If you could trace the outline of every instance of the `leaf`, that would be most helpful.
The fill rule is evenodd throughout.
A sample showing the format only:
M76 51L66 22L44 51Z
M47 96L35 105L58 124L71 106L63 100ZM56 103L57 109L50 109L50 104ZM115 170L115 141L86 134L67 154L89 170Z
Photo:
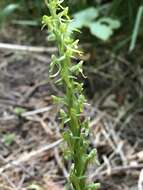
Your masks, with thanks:
M119 28L121 24L120 25L120 21L113 19L109 17L104 17L97 19L97 18L99 15L99 13L97 9L93 7L90 7L75 14L73 20L69 26L69 30L70 32L78 28L81 29L79 28L85 27L89 27L92 34L99 38L100 39L104 41L108 40L111 35L113 34L113 30ZM98 19L95 21L93 20Z
M17 9L19 8L19 4L10 4L6 6L0 13L0 22L4 20L2 19L4 19L12 13Z
M53 26L52 25L52 17L50 16L44 15L42 19L42 23L44 26L47 25L49 30L52 30Z
M101 186L100 183L91 183L93 184L89 184L86 189L89 190L95 190L100 189Z
M83 61L80 61L79 63L75 65L70 68L70 71L77 74L82 73L83 73L83 67L82 69L83 65Z
M26 112L26 109L25 109L21 107L16 107L14 110L15 114L20 115L25 112Z
M89 7L91 8L88 8L77 13L73 16L74 18L70 25L69 26L69 31L72 31L76 29L77 28L82 28L82 27L87 25L88 23L92 21L96 18L97 18L99 14L97 9L93 7Z
M10 146L13 142L15 138L15 134L13 133L11 134L7 134L3 136L3 141L6 146Z
M88 25L90 29L91 33L92 34L99 38L100 39L104 41L108 40L109 38L113 33L112 29L108 26L99 22L93 22Z
M90 21L95 19L95 17L96 19L99 14L97 9L93 7L91 7L86 9L85 9L75 14L74 17L76 19L86 22L90 20Z
M52 32L52 34L50 33L47 38L48 41L55 41L55 36Z
M71 132L68 130L66 130L63 134L63 138L66 142L70 143L71 137Z
M91 151L87 157L86 163L87 162L89 164L91 163L89 162L94 162L95 161L97 165L101 165L100 164L97 158L97 151L98 150L95 149L91 150Z
M52 95L53 102L56 104L64 104L64 98L59 97Z
M140 27L142 16L143 18L143 6L140 6L138 10L138 12L136 18L135 24L132 35L131 40L131 42L129 50L130 52L134 50L138 35Z
M102 18L98 20L100 23L107 24L110 28L114 29L118 29L121 25L121 24L119 20L117 20L107 17L103 18Z

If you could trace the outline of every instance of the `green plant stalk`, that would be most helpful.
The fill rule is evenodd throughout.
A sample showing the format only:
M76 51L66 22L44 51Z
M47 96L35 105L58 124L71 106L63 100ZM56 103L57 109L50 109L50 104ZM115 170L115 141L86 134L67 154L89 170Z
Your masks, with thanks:
M138 10L138 11L135 24L132 35L131 42L129 50L130 52L134 50L136 43L139 32L141 21L141 20L143 16L143 6L140 6Z
M73 163L71 167L69 176L69 180L74 190L84 190L97 189L98 184L87 184L86 172L88 165L96 156L96 149L92 150L89 155L87 152L89 149L89 144L87 138L89 131L88 119L84 119L84 121L80 118L84 110L84 104L87 102L82 92L83 90L82 83L79 83L76 76L80 74L83 75L82 70L82 60L76 65L72 63L72 58L77 54L82 54L78 49L78 40L74 41L71 36L71 34L68 29L69 24L71 20L68 15L68 7L65 8L60 4L64 1L58 0L45 0L46 4L49 8L50 16L43 16L43 25L48 26L48 30L50 33L49 39L56 41L58 48L59 54L57 58L54 54L52 57L51 67L50 71L53 72L58 67L58 71L50 77L58 77L57 84L62 85L65 91L65 97L53 97L54 100L61 105L63 105L63 109L60 110L63 127L65 123L68 127L63 134L63 138L67 143L68 147L66 153L66 155L70 158Z

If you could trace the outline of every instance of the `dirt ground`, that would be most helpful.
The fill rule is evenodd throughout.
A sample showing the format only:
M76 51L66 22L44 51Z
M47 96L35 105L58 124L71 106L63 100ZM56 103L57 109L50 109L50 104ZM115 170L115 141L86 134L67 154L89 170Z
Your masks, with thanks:
M62 160L62 151L65 146L61 141L58 113L59 107L52 104L51 97L52 94L62 94L62 90L58 88L49 78L48 73L48 69L50 61L50 53L45 54L11 50L5 50L0 47L0 190L61 190L69 187L66 179L68 175L69 162ZM87 59L85 66L85 71L88 77L85 81L85 86L91 106L85 110L86 114L90 115L91 119L90 128L91 126L91 133L90 137L91 143L91 147L97 147L100 165L94 164L90 166L87 173L89 180L101 183L101 190L137 190L141 180L141 171L143 167L143 144L142 89L142 64L132 65L133 59L126 59L126 55L121 54L117 57L104 50L105 56L103 61L104 65L98 64L101 60L101 50L99 49L96 55L93 48L90 55L86 53L85 59ZM0 41L5 43L20 44L24 44L28 45L33 43L43 45L37 39L36 43L32 41L25 43L26 39L22 32L10 28L8 35L4 30L0 34ZM97 64L97 68L93 69L91 62ZM143 58L142 56L139 62L142 62Z

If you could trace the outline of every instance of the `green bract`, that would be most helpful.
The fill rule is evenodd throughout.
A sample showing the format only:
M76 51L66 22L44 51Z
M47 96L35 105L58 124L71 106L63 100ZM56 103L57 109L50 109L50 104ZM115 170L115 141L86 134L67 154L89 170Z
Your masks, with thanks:
M72 64L72 60L76 55L80 55L81 53L78 48L78 40L73 40L69 31L68 28L71 21L68 15L68 8L65 8L60 4L64 1L56 0L45 0L50 12L50 16L43 16L43 25L48 27L48 30L50 34L50 38L56 41L58 49L58 56L53 55L51 63L50 68L51 77L56 77L57 81L55 82L63 86L65 92L65 96L61 97L53 97L54 101L59 104L63 106L60 112L60 117L62 121L62 127L67 126L63 134L63 138L66 142L68 146L66 154L66 158L71 158L72 164L69 176L69 180L74 190L84 190L97 189L98 185L94 184L87 184L86 179L86 171L89 163L96 158L96 152L97 151L93 150L88 154L90 147L87 139L89 132L88 118L81 119L81 114L83 113L86 100L82 92L83 90L83 84L78 82L77 77L80 74L84 76L82 68L83 60L76 64Z

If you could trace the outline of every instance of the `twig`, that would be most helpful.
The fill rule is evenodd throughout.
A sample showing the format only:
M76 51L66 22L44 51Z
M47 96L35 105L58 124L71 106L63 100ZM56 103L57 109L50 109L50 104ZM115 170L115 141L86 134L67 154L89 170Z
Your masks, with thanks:
M2 173L1 174L1 175L8 183L11 187L12 189L17 190L19 189L14 185L14 184L9 178L6 174Z
M96 175L97 177L99 173L103 171L103 170L106 166L106 165L105 161L101 166L97 168L95 172L90 175L90 178L93 182L93 179ZM115 152L113 152L109 157L108 159L110 162L111 158L112 160L115 155Z
M27 52L40 53L54 53L58 50L57 49L56 47L42 47L28 46L24 45L12 44L4 43L0 43L0 49L8 50L17 51Z
M47 81L44 81L40 82L41 83L35 85L31 88L29 88L31 89L27 91L22 97L19 101L19 102L17 103L22 104L27 101L28 101L28 100L36 91L39 87L47 84Z
M52 106L47 106L49 107L45 107L30 111L25 112L21 114L21 117L27 118L34 115L46 112L50 111L52 108ZM17 116L15 115L8 115L10 116L0 117L0 119L1 121L12 120L17 118Z
M61 158L60 158L58 149L56 147L54 153L55 151L55 158L57 163L59 167L62 171L64 176L65 176L66 179L68 179L68 173L62 162Z
M25 174L23 174L21 179L18 185L17 189L20 190L22 189L22 186L26 177Z
M47 125L44 120L36 115L33 116L35 117L29 117L29 116L25 118L28 120L36 122L39 122L43 128L47 135L53 136L53 132L52 131Z
M21 114L22 117L26 117L34 115L45 112L50 111L52 108L52 106L50 106L41 108L31 111L25 112Z
M139 165L134 165L120 166L112 168L111 169L109 174L109 170L105 170L94 176L95 177L99 178L105 176L111 176L115 174L121 173L122 172L126 172L132 170L139 170L143 168L143 164L137 164Z
M140 173L139 179L138 182L138 190L143 190L143 168Z

